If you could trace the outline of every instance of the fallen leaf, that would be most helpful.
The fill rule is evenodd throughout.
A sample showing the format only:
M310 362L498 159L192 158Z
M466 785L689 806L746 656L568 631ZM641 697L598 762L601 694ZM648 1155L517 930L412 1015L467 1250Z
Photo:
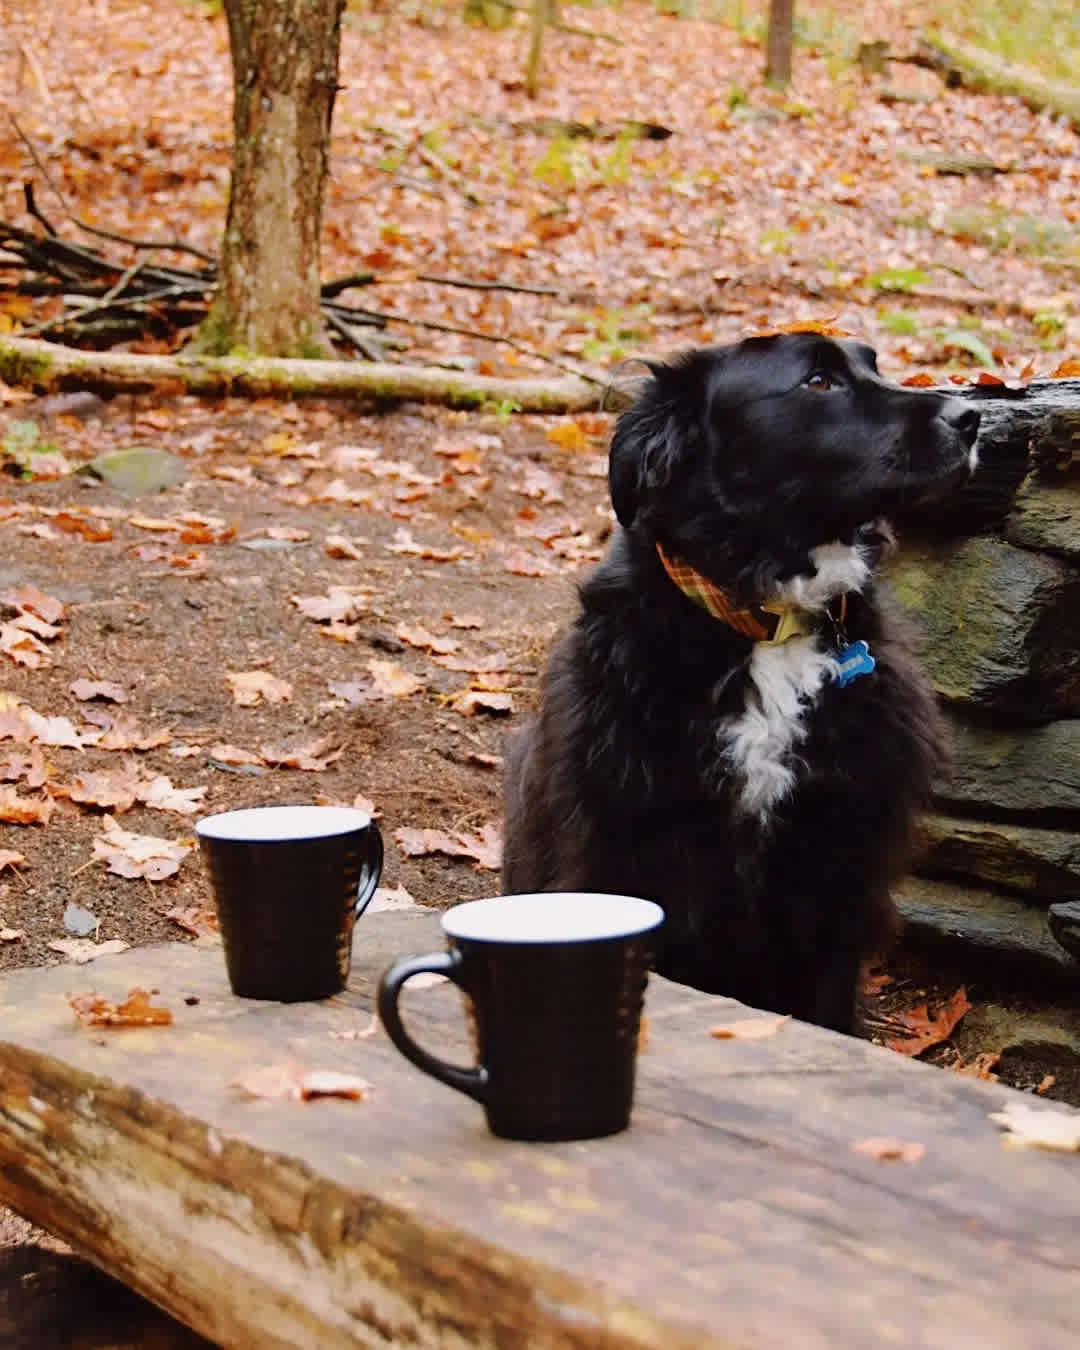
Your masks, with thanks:
M67 994L67 1000L81 1023L85 1026L118 1027L131 1026L168 1025L174 1020L171 1011L164 1007L152 1005L151 1000L154 992L136 988L130 991L126 1000L117 1006L95 992L78 995Z
M111 528L103 523L92 521L84 517L65 512L61 512L52 517L52 524L65 533L78 535L88 542L106 542L112 540L114 536Z
M72 682L69 689L75 698L81 701L89 701L97 699L117 703L126 703L127 695L123 687L113 681L97 681L81 678Z
M278 1100L305 1101L320 1097L332 1096L352 1100L364 1100L372 1092L372 1084L361 1077L332 1070L310 1070L294 1062L283 1062L252 1071L235 1080L232 1085L252 1097Z
M557 569L556 565L548 559L520 547L508 546L503 549L503 565L506 570L516 575L528 577L540 577L553 574Z
M126 831L119 827L111 816L105 816L103 824L103 833L93 838L93 857L106 861L110 873L130 878L144 877L151 881L159 881L176 873L184 859L194 849L194 842L189 840L172 841L163 838Z
M89 938L52 939L47 945L49 949L64 955L74 964L86 964L98 957L115 954L129 949L130 944L120 939L113 939L102 942L96 942Z
M28 611L22 611L11 621L13 627L25 631L46 642L54 641L62 632L60 626L47 623L36 615Z
M134 514L128 518L128 523L136 528L152 532L173 532L180 533L184 528L183 522L172 519L151 517L139 514Z
M269 672L260 670L242 672L226 672L226 678L232 690L234 701L241 706L253 706L263 701L272 704L291 701L293 688L290 683L273 675Z
M503 760L501 756L473 750L467 750L464 757L466 762L487 769L497 769L502 766Z
M401 883L392 888L386 887L378 887L375 891L368 907L368 913L374 913L414 908L417 904L416 900Z
M472 556L461 548L441 549L434 546L421 544L416 541L409 530L400 527L395 531L394 542L387 546L395 553L414 556L438 562L455 562Z
M433 656L433 661L444 669L476 675L510 671L513 664L511 659L505 652L499 651L494 653L472 656L462 654L438 655Z
M1055 1085L1057 1078L1054 1074L1046 1073L1035 1088L1036 1094L1042 1095Z
M939 383L934 377L925 372L920 372L901 380L902 385L912 387L931 387Z
M140 727L135 718L127 714L115 716L100 713L93 709L89 709L83 714L87 719L105 727L102 735L95 743L97 748L104 750L148 750L167 744L172 738L172 731L168 728L147 731Z
M0 781L17 783L23 780L28 788L34 789L42 787L48 779L48 767L40 748L36 745L31 745L27 751L10 751L5 755L0 757Z
M472 716L480 712L502 715L508 715L514 711L513 696L508 692L493 692L470 688L455 694L449 701L450 708L464 716Z
M777 1017L762 1017L736 1020L726 1024L718 1024L709 1028L709 1035L718 1039L732 1039L759 1040L773 1036L786 1024L791 1021L790 1015Z
M259 751L264 763L272 766L292 768L313 772L323 772L344 755L344 748L335 745L336 737L326 736L321 738L284 747L260 745Z
M911 1164L921 1161L926 1153L925 1145L917 1141L910 1141L884 1137L872 1137L852 1142L851 1149L879 1161L898 1161Z
M448 611L443 616L452 627L463 629L481 629L485 626L483 620L480 616L472 614L458 614Z
M362 560L365 556L364 551L344 535L330 535L325 538L324 545L325 551L329 557L337 559Z
M463 857L475 860L480 866L490 870L498 870L501 865L501 839L498 827L493 823L482 827L478 834L462 831L448 832L432 828L401 827L394 832L394 837L404 856L411 857L437 853L452 857Z
M35 669L51 664L51 657L47 647L37 638L23 629L17 628L13 622L0 623L0 651L9 656L16 664Z
M578 423L574 421L563 421L548 429L546 434L548 441L564 450L575 452L582 452L590 449L590 438Z
M1007 1133L1002 1135L1002 1143L1008 1147L1021 1148L1042 1148L1050 1150L1073 1152L1080 1151L1080 1112L1048 1108L1036 1108L1023 1101L1009 1101L1000 1112L991 1113L990 1119L1003 1126Z
M997 1081L998 1075L992 1071L998 1066L1000 1059L1000 1052L984 1052L977 1055L969 1062L961 1062L952 1067L952 1071L960 1075L990 1081Z
M201 808L208 789L205 785L191 788L176 788L166 775L158 775L140 783L137 790L138 799L150 809L168 811L183 815L190 815Z
M366 664L372 678L372 697L378 699L407 697L423 690L424 686L423 681L394 662L372 657Z
M1061 362L1055 370L1051 373L1050 378L1071 378L1080 377L1080 359L1074 358L1070 358Z
M133 808L138 798L139 776L137 768L130 764L119 770L86 771L75 774L70 784L53 783L50 787L51 794L56 797L65 797L79 804L93 806L123 814Z
M308 618L320 623L335 622L345 623L354 621L367 612L370 599L366 593L339 586L330 586L327 596L290 596L292 603Z
M219 935L219 922L216 913L193 906L175 907L167 911L165 917L196 937L203 938Z
M0 821L15 824L47 824L55 808L55 804L50 797L33 798L20 796L15 787L3 786L0 790Z
M947 1040L960 1020L971 1007L966 995L966 989L961 987L945 1005L932 1017L925 1003L896 1015L893 1020L911 1033L906 1036L891 1038L884 1042L887 1048L908 1056L917 1056L930 1047Z
M262 765L264 761L261 755L235 746L220 743L210 747L207 753L209 759L228 765Z
M27 732L25 739L35 740L42 745L80 749L87 743L85 734L79 732L69 718L44 716L27 706L19 707L18 715Z
M26 865L26 859L20 852L9 849L0 849L0 873L9 867L13 869L17 867Z
M420 625L401 623L395 629L395 636L403 642L418 649L441 654L455 653L460 647L460 642L450 637L441 637L433 635Z
M0 928L0 942L14 942L26 938L25 930L19 929L4 928Z
M58 600L41 591L36 587L28 584L19 586L0 595L0 603L18 611L30 611L49 624L54 625L60 622L64 614L64 605Z

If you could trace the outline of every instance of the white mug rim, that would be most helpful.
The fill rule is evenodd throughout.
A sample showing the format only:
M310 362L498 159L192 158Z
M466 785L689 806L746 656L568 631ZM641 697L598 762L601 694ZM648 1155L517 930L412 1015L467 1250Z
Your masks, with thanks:
M495 896L462 903L444 912L440 923L447 936L453 939L504 945L574 943L623 939L644 934L660 926L665 918L664 910L655 902L639 897L598 892L560 892L556 891Z
M237 808L204 817L194 824L199 839L229 843L273 844L332 838L362 831L370 827L372 819L369 813L356 807L312 804L271 804L260 806Z

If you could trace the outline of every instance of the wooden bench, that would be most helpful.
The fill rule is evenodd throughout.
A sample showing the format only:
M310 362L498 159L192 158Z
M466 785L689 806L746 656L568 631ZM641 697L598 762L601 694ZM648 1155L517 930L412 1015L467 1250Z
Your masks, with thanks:
M358 927L354 976L347 994L324 1003L286 1006L239 1001L228 992L220 950L177 944L131 951L87 966L17 971L0 978L0 1200L71 1242L77 1250L216 1343L239 1350L338 1350L345 1347L578 1347L582 1350L883 1347L1002 1350L1075 1345L1080 1334L1080 1156L1004 1148L990 1113L1019 1093L924 1066L868 1044L790 1022L769 1040L714 1040L709 1026L746 1014L737 1004L653 979L647 1001L649 1024L631 1130L609 1139L560 1145L510 1144L489 1137L479 1108L409 1067L379 1031L365 1038L377 976L393 956L441 948L437 915L416 911L370 915ZM369 1100L297 1103L247 1098L231 1085L241 1073L291 1058L314 1068L350 1069L375 1085ZM93 1031L78 1024L63 994L93 989L119 1000L134 986L153 987L176 1017L173 1027ZM466 1051L458 992L444 984L409 994L410 1025L435 1048ZM853 1141L884 1135L925 1144L920 1163L882 1162L853 1151Z

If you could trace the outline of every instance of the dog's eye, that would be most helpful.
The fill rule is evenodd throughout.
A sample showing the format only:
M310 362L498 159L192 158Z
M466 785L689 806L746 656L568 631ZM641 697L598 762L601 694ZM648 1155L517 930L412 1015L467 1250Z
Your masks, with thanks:
M839 379L828 372L823 370L814 370L804 381L805 386L819 392L824 392L841 387L841 383Z

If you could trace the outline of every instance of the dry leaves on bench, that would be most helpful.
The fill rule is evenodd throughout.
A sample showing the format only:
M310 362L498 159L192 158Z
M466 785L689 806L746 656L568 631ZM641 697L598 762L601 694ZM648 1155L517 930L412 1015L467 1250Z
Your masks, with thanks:
M137 988L130 991L126 999L121 1004L114 1004L96 992L65 996L82 1025L109 1028L170 1025L174 1019L171 1011L165 1007L152 1005L151 999L158 992Z
M1080 1111L1029 1106L1025 1101L1009 1101L1002 1110L991 1114L990 1119L1003 1126L1006 1132L1001 1137L1003 1146L1014 1148L1038 1148L1055 1151L1080 1152Z
M758 1017L738 1020L725 1024L718 1024L711 1027L709 1033L714 1038L723 1039L759 1040L773 1036L786 1024L791 1021L790 1015L777 1017Z
M365 1100L373 1090L372 1084L361 1077L333 1070L312 1070L294 1062L284 1062L253 1070L235 1080L232 1085L249 1096L258 1098L295 1101L306 1101L322 1097L336 1097L354 1101Z

